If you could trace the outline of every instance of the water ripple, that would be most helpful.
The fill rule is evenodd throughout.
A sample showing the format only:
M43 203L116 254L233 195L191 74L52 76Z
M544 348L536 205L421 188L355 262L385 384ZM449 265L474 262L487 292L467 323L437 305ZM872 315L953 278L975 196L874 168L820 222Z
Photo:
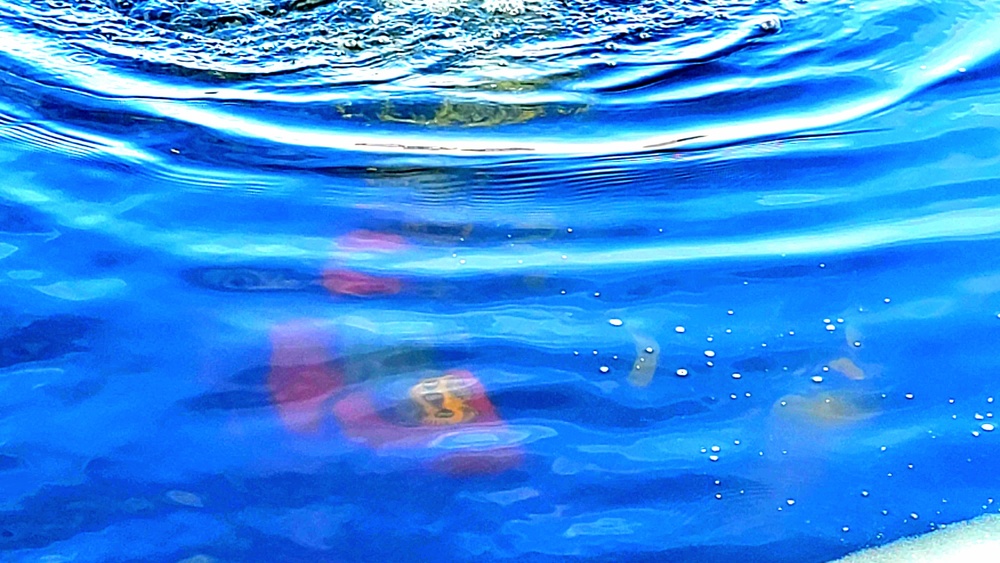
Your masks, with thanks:
M152 1L136 3L5 3L0 42L12 70L26 78L58 86L65 102L98 108L113 105L135 117L194 128L176 143L182 150L205 135L223 135L232 142L283 150L474 154L519 153L599 155L723 145L798 132L822 130L886 110L997 55L1000 44L994 33L1000 14L990 3L973 9L945 2L930 8L886 1L859 8L847 3L788 4L671 2L606 4L528 2L517 16L478 5L440 3L437 7L390 1L285 6L259 3L177 5ZM933 37L918 55L907 50L914 37ZM605 125L623 120L631 124L626 135ZM496 128L488 138L472 134L483 125ZM80 53L96 56L88 66ZM331 24L341 32L328 35Z
M996 104L1000 10L994 2L790 0L469 0L0 0L0 289L0 481L10 493L0 504L0 550L19 561L71 557L187 560L229 559L330 560L376 559L593 558L692 560L818 560L991 510L998 446L993 418L1000 288L995 256L1000 233L1000 105Z

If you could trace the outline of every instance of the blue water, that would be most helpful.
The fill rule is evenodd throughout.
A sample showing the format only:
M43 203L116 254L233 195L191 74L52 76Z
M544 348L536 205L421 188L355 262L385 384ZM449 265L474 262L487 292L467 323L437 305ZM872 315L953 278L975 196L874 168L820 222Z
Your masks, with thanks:
M990 1L570 0L485 1L1 0L0 13L0 561L820 561L999 510L998 490L1000 378L1000 5ZM422 421L415 392L444 376L466 378L456 391L464 406ZM369 401L376 415L354 419L357 398Z

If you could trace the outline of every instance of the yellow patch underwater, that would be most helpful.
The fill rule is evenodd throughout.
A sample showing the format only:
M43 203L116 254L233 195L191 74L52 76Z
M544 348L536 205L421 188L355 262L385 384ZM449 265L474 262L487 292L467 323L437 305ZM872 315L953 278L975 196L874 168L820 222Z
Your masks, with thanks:
M444 377L425 379L410 388L409 397L420 408L422 415L420 421L422 425L451 425L470 422L475 419L478 413L467 402L469 396L466 387L463 382L453 376L442 376Z

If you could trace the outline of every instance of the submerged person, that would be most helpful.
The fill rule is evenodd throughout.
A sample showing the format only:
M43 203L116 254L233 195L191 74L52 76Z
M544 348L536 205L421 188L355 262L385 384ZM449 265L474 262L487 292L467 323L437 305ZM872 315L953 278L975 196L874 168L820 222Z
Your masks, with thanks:
M326 423L333 421L345 438L382 454L424 458L432 470L455 474L498 473L519 465L524 455L520 447L510 444L512 434L496 411L481 382L467 370L434 371L430 369L429 350L396 350L388 354L355 354L334 359L325 333L310 321L304 320L274 327L270 337L272 348L267 384L270 399L286 428L299 433L318 433ZM328 263L319 276L305 283L308 287L322 286L330 295L367 298L426 292L415 282L392 276L364 272L350 267L348 257L355 254L388 255L409 250L411 242L398 234L357 229L335 239L334 244L338 256ZM290 284L283 280L268 285L287 290Z
M298 433L317 433L326 421L333 420L345 438L382 454L414 455L425 459L430 469L451 474L476 474L501 472L519 465L524 454L519 447L501 442L506 428L479 380L468 371L455 370L398 377L365 378L363 374L354 373L345 362L332 360L322 336L315 327L301 322L275 328L271 335L272 351L268 384L272 402L285 426Z

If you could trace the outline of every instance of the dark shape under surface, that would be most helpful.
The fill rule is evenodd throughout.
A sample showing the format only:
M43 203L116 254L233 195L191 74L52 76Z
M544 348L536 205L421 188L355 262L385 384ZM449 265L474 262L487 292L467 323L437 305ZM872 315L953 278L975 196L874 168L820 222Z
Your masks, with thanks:
M185 280L195 285L216 291L237 292L292 292L319 288L317 277L287 268L260 268L239 266L237 267L218 267L196 268L187 270L182 274Z
M78 341L84 339L99 321L89 318L70 315L59 315L34 321L10 332L0 340L0 368L31 362L57 358L73 352L87 350Z

